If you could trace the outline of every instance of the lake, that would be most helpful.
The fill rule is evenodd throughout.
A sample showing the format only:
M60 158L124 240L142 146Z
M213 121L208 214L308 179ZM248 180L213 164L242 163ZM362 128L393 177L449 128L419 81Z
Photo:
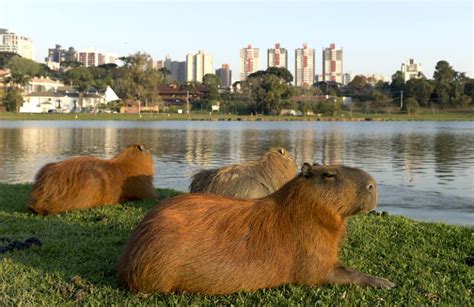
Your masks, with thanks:
M79 155L91 155L109 159L131 143L146 143L154 156L156 173L154 182L157 187L186 191L192 175L199 170L218 167L224 165L257 159L272 146L283 146L293 154L299 167L305 162L340 163L361 168L372 174L379 184L379 204L377 210L427 221L443 221L451 224L474 225L474 122L292 122L256 122L162 121L0 121L0 183L17 183L32 182L35 174L43 164Z

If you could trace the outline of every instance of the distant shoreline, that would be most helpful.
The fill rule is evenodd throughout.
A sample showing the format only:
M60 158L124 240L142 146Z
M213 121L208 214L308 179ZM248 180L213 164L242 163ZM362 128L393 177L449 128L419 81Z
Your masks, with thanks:
M372 121L474 121L474 111L454 112L443 111L434 113L426 111L418 114L369 114L355 113L351 116L348 112L340 113L335 116L319 116L315 115L309 116L294 116L284 115L280 116L264 115L255 115L213 114L193 113L188 115L172 113L152 113L132 114L84 113L52 114L9 113L5 112L0 113L0 120L115 120L119 121L123 120L132 121L161 121L165 120L182 121L334 121L349 122Z

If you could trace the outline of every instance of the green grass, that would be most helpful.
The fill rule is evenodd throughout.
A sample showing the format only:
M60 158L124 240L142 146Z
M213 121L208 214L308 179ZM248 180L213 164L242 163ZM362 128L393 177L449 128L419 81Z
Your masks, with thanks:
M150 201L136 202L46 217L35 216L28 212L25 206L31 186L0 184L0 236L23 241L32 236L39 238L44 244L24 250L10 251L0 255L0 305L51 305L64 304L105 305L115 304L192 305L229 304L240 305L269 304L330 305L363 304L406 304L413 305L438 303L459 306L472 305L473 270L472 263L474 244L472 228L435 223L423 223L396 216L357 216L350 220L348 235L343 245L341 257L345 264L367 273L384 277L396 283L397 287L390 290L373 289L354 286L332 286L310 287L288 285L272 289L261 290L254 293L240 293L223 296L208 296L185 294L163 295L133 295L120 286L116 279L113 266L128 236L147 211L156 204ZM175 195L175 191L159 189L161 199Z
M109 114L103 113L95 114L88 113L50 114L33 114L0 112L0 120L139 120L144 121L167 120L196 120L229 121L235 121L239 120L246 121L316 121L339 120L343 121L356 120L384 120L388 121L392 120L396 121L417 120L444 121L451 120L474 120L474 111L468 110L441 111L434 113L429 109L421 109L419 113L410 115L394 113L390 114L386 113L382 114L367 114L354 112L352 115L348 112L344 112L340 113L336 116L274 116L267 116L259 115L255 116L245 115L208 114L193 113L188 115L172 113L168 114L164 113L158 114L142 114L141 116L137 114Z

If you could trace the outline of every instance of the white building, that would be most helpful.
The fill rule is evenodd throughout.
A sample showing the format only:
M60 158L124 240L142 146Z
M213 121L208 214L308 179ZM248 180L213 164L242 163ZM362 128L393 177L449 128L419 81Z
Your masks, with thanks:
M420 78L422 75L422 67L420 63L416 64L414 59L408 59L406 62L401 64L401 70L404 75L404 78L405 82L411 79L416 78Z
M20 109L20 113L46 113L52 110L54 110L59 113L69 113L81 110L79 106L79 93L76 91L58 91L54 92L42 91L34 91L23 96L24 101ZM100 105L115 100L119 100L118 96L115 93L109 86L104 93L90 92L84 94L82 100L82 110L92 111L97 111Z
M344 83L343 76L343 49L336 49L336 45L333 43L328 47L323 49L322 55L323 57L323 64L322 68L323 74L323 81L335 81L339 83Z
M211 55L207 54L202 50L198 50L200 51L196 54L187 54L186 59L186 80L187 82L191 81L195 81L202 82L204 75L209 74L214 74L213 65L213 59Z
M369 74L365 75L367 82L368 83L372 85L376 85L379 81L384 82L386 81L385 77L383 74L377 73L372 73L374 74Z
M250 44L245 48L240 49L240 81L244 81L247 77L249 75L259 70L260 70L260 59L259 48L253 48L251 44Z
M48 77L33 77L26 86L25 89L26 93L39 92L57 92L60 87L64 87L64 83L56 80L53 80Z
M28 59L35 60L35 55L34 44L30 38L25 37L18 35L15 33L11 32L7 29L0 29L0 52L11 52L16 53L23 57Z
M312 86L314 82L315 64L315 52L314 48L309 48L306 42L303 47L295 50L295 86L303 86L307 87Z
M348 85L352 80L352 75L349 73L344 73L342 77L342 84L344 85Z
M288 53L286 49L285 48L281 48L279 43L275 43L275 48L268 49L267 52L267 67L275 67L288 68Z

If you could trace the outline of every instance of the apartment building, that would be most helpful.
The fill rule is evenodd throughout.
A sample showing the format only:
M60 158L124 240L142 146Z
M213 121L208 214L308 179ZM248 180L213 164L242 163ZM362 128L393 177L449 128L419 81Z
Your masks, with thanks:
M295 86L302 86L307 87L311 86L314 82L315 66L315 52L314 48L309 48L308 44L304 43L302 48L295 49Z

